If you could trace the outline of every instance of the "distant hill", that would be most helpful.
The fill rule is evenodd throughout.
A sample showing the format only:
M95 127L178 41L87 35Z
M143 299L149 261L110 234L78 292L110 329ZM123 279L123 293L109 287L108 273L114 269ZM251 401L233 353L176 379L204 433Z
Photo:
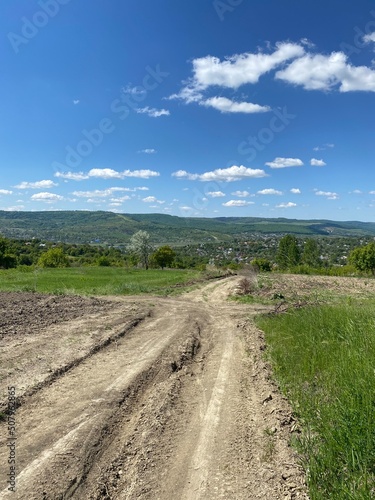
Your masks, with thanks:
M132 234L140 229L148 231L155 243L168 243L174 245L212 241L229 241L236 236L244 236L248 234L279 235L289 233L298 236L375 236L375 223L354 221L342 222L326 220L303 220L280 218L227 217L209 218L189 218L160 214L122 214L100 211L66 211L16 212L0 211L0 232L3 236L21 239L39 238L45 240L75 243L89 243L93 242L115 244L123 244L128 242Z

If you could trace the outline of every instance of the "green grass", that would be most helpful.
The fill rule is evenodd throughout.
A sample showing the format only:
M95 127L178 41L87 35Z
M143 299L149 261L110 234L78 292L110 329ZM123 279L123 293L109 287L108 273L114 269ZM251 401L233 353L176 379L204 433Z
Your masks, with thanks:
M358 303L353 301L338 305L329 305L292 311L280 316L259 317L257 321L259 327L265 331L268 355L276 377L282 389L290 399L303 430L296 442L302 455L307 473L311 500L341 499L354 500L375 498L375 300Z
M176 293L184 288L173 289L173 285L188 283L201 277L201 272L193 270L145 270L103 267L84 267L80 268L46 269L38 269L34 270L30 268L2 270L0 272L0 291L34 291L44 293L64 294L105 295L123 295L149 293L162 294Z

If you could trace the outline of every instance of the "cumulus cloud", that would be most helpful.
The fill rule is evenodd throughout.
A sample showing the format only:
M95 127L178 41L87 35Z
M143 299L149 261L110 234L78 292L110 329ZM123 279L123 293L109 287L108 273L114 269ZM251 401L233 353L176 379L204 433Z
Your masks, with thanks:
M256 53L246 53L238 54L225 58L222 62L219 58L210 56L199 58L193 60L193 79L189 88L194 88L202 90L214 85L233 89L236 89L245 84L256 84L261 76L287 61L303 55L305 50L301 45L287 42L281 42L276 45L276 50L272 53L268 54L260 51Z
M287 158L277 157L271 162L267 162L264 164L268 166L271 168L275 169L279 168L294 167L303 166L303 161L297 158Z
M13 192L9 190L4 189L0 189L0 195L11 195Z
M253 169L242 166L236 166L234 165L230 167L225 169L218 169L200 174L190 173L184 170L180 170L176 172L172 173L172 176L179 178L184 178L189 180L212 181L219 181L230 182L240 180L246 178L255 178L266 177L267 175L263 170L257 169Z
M220 197L224 197L226 196L225 193L224 193L220 191L216 191L212 192L207 192L206 194L212 198Z
M159 200L155 197L153 196L149 196L147 197L142 199L143 202L148 203L156 203L163 204L166 202L164 201Z
M88 175L83 173L84 172L57 172L53 175L56 177L71 180L79 181L88 179L89 177Z
M147 169L137 170L132 171L130 170L126 170L119 172L109 168L100 169L96 168L97 169L91 169L88 173L88 177L93 177L106 179L115 178L122 179L126 177L130 177L143 178L147 179L151 177L155 177L160 176L161 173Z
M222 203L223 206L228 207L242 207L254 204L254 202L251 202L243 200L229 200L228 202Z
M375 71L366 66L354 66L347 62L348 58L343 52L333 52L329 55L315 54L306 54L295 60L288 66L284 69L276 73L276 78L295 85L299 85L308 90L317 90L328 91L337 88L340 92L359 91L371 91L375 92Z
M247 102L236 102L229 99L225 97L214 97L201 101L200 104L207 107L211 107L218 110L223 113L243 113L247 114L268 112L271 108L268 106L263 106Z
M293 194L301 194L301 190L298 188L293 188L289 190L291 191L290 192Z
M282 203L278 205L276 205L276 208L289 208L296 207L297 205L296 203L290 202L285 202L287 203Z
M31 200L36 201L41 201L48 202L59 201L64 199L63 196L56 194L48 192L41 192L35 194L31 196Z
M368 34L363 37L363 41L366 43L375 42L375 32L371 32L373 33Z
M317 166L319 167L326 166L326 164L321 158L320 160L318 159L312 158L310 161L310 165L313 166Z
M338 194L334 192L329 192L318 190L314 193L318 196L323 196L327 197L327 199L335 200L339 198Z
M264 189L257 192L257 194L264 195L280 195L284 194L280 191L275 189L270 188L268 189Z
M142 108L138 108L137 107L136 112L140 114L147 114L148 116L156 118L162 116L166 116L170 115L170 114L169 110L163 109L150 108L149 106Z
M234 196L241 197L246 197L250 196L250 193L249 192L245 190L246 191L237 191L230 193Z
M58 185L51 180L41 180L43 181L32 182L28 182L24 181L19 184L15 186L15 188L22 189L49 189L54 187Z

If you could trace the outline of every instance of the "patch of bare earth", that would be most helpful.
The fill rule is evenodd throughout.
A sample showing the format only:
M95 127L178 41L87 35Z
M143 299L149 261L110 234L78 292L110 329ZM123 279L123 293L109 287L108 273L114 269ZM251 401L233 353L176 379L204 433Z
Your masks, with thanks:
M3 372L1 399L6 403L6 385L15 385L20 398L16 415L17 437L17 499L175 499L307 499L303 472L289 442L296 426L289 406L270 377L270 370L263 360L264 341L261 332L255 328L251 317L269 306L240 305L225 300L239 278L229 278L208 285L177 298L131 298L103 299L81 308L81 315L60 322L46 324L27 334L27 328L42 314L37 305L24 316L24 333L4 334L0 361ZM12 497L7 488L7 421L0 423L0 498Z

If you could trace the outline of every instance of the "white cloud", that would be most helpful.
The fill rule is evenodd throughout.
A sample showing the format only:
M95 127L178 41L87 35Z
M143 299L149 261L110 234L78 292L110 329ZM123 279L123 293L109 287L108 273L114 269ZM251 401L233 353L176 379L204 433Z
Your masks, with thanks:
M318 159L312 158L310 161L310 165L313 166L317 166L319 167L326 166L326 164L321 158L320 160Z
M357 189L356 189L351 193L356 194L362 194L362 191Z
M80 100L78 99L74 100L73 99L73 104L76 105L80 103Z
M266 177L267 175L263 170L257 169L253 169L242 166L236 166L234 165L225 169L217 169L213 171L206 172L202 174L193 174L188 172L184 170L180 170L176 172L172 173L172 176L179 178L185 178L189 180L212 181L219 181L230 182L240 180L246 178L255 178Z
M183 211L187 211L192 210L192 208L188 206L180 206L179 209Z
M375 32L371 32L373 33L368 34L363 37L363 41L366 43L375 42Z
M84 172L57 172L53 175L56 177L71 180L79 181L84 180L89 178L89 176L88 175L83 173Z
M23 205L19 205L17 206L13 206L7 207L2 210L6 211L20 211L26 207Z
M250 196L250 193L247 191L236 191L231 193L233 196L242 197L246 197Z
M123 94L138 95L143 95L147 94L147 92L145 88L140 86L134 86L128 85L126 86L125 86L121 89Z
M156 203L163 204L166 202L164 201L159 200L155 197L153 196L149 196L147 197L142 199L143 202L150 203Z
M142 188L144 187L136 188L113 187L104 190L84 191L75 191L72 193L74 196L86 198L93 198L113 196L114 193L119 192L134 192L138 190L148 190L148 188Z
M335 200L339 198L338 194L334 192L327 192L318 190L314 193L318 196L324 196L328 198L326 199L330 199Z
M112 198L109 200L113 203L115 203L122 204L123 202L131 199L131 197L127 195L124 196L116 198Z
M342 52L334 52L329 55L315 54L306 54L302 57L294 61L286 68L276 73L276 78L297 85L301 85L307 90L322 90L327 91L338 87L340 92L359 91L375 91L375 71L366 66L353 66L347 62L347 56Z
M291 191L290 192L293 194L301 194L301 190L298 188L293 188L289 190Z
M9 190L4 189L0 189L0 195L11 195L13 192Z
M304 55L304 50L302 46L297 44L291 43L281 42L276 45L276 49L272 54L267 54L260 51L256 53L247 53L237 54L226 58L222 61L216 57L208 56L193 60L193 87L200 89L205 89L211 86L215 85L232 89L236 89L242 85L251 83L253 84L258 82L260 76L268 72L286 61Z
M282 195L283 193L281 191L270 188L268 189L264 189L257 192L257 194L264 195Z
M63 196L52 193L46 192L41 192L31 196L31 200L36 201L43 201L48 202L59 201L64 199Z
M147 107L142 108L138 108L137 107L136 112L140 114L147 114L148 116L156 118L157 117L170 115L170 114L169 110L163 109L159 110L155 108L151 108L147 106Z
M273 169L279 168L294 167L303 166L303 161L297 158L287 158L277 157L271 162L267 162L264 164L270 167L271 168L275 168Z
M151 148L148 148L138 151L139 153L150 154L154 154L158 151L155 149Z
M227 207L242 207L254 204L254 202L251 202L243 200L231 200L229 201L221 204L224 206Z
M147 179L151 177L157 177L161 173L147 169L130 171L131 170L126 170L119 172L109 168L99 169L95 169L91 169L88 173L88 177L93 177L106 179L115 178L122 179L126 177L134 177Z
M318 146L313 148L314 151L320 151L325 150L329 148L333 148L336 146L332 143L327 143L322 146Z
M297 204L292 202L288 202L286 203L282 203L278 205L276 205L276 208L290 208L298 206L297 205Z
M212 198L220 197L224 197L226 196L225 193L224 193L220 191L216 191L212 192L207 192L206 194Z
M236 102L229 99L225 97L214 97L201 101L200 104L207 107L211 107L218 110L223 113L244 113L248 114L257 113L268 112L271 108L268 106L263 106L247 102Z
M24 181L19 184L15 186L15 188L22 189L49 189L54 187L58 185L51 180L41 180L43 181L32 182L28 182Z

